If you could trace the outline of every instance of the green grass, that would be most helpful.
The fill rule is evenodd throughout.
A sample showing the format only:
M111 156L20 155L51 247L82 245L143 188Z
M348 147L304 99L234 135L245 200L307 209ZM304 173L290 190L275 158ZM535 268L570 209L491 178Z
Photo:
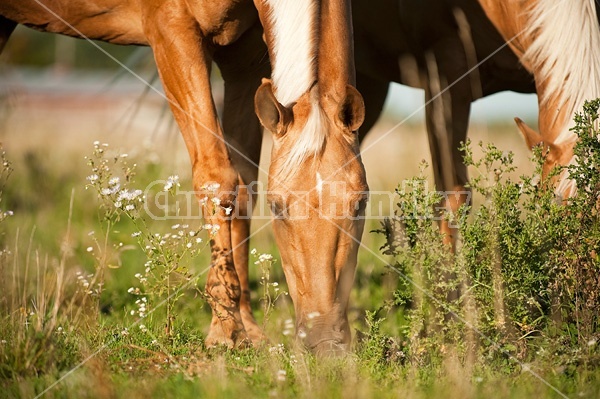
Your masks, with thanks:
M478 207L471 211L471 223L462 231L467 248L461 264L480 285L474 291L479 316L469 320L501 346L501 351L482 338L472 358L468 357L467 327L459 321L441 322L432 302L417 308L406 305L415 302L415 289L384 264L388 263L421 281L437 295L434 265L447 264L450 254L439 246L436 225L428 222L412 226L417 245L384 255L379 249L387 241L383 235L368 232L380 228L378 221L369 221L363 242L370 250L361 250L349 314L354 336L353 352L341 359L317 359L295 347L286 322L294 317L290 298L282 294L264 314L264 290L261 267L250 266L255 314L272 342L264 347L245 350L206 350L203 342L210 320L210 309L202 297L203 273L210 258L207 250L179 262L185 272L200 277L189 284L177 281L183 295L170 309L175 322L167 335L165 307L158 305L165 294L157 289L148 293L148 317L138 319L138 296L128 293L129 288L140 286L136 273L143 273L148 256L131 234L141 229L125 216L108 218L94 189L85 189L90 170L82 156L92 154L92 139L75 149L49 150L48 140L31 146L10 142L5 146L14 171L3 186L0 209L15 212L0 223L0 290L0 397L94 397L160 398L165 397L237 398L241 397L472 398L570 397L599 398L600 380L597 324L587 329L574 322L554 325L546 309L539 320L535 311L523 305L519 289L546 288L552 277L542 268L560 259L562 253L579 260L577 249L565 252L560 232L578 221L557 212L540 192L531 193L548 208L540 209L511 191L523 169L506 173L512 180L498 185L487 203L485 192L476 196ZM509 319L534 328L527 336L503 337L495 321L494 292L485 289L493 266L480 248L487 248L490 229L499 227L504 240L500 246L507 271L504 281L516 300L507 302ZM162 155L159 163L144 154L136 154L128 162L137 162L134 187L141 187L182 170L181 186L190 187L188 171L175 166L175 159L185 166L187 158ZM250 247L275 256L269 272L270 282L277 282L280 291L286 288L271 230L263 229L252 238ZM538 218L552 214L557 226L540 242L533 233L540 225L530 224L525 216L510 213L514 208ZM581 223L592 223L584 235L590 245L598 242L597 217L591 210ZM176 221L148 221L145 232L167 234ZM402 177L367 167L370 173L381 172L373 181L397 183ZM482 149L473 158L489 156L503 164L497 152ZM406 159L408 174L418 174L418 159ZM595 321L595 308L571 308ZM573 266L598 267L597 260L561 264ZM102 282L101 295L85 293ZM552 269L564 278L571 268ZM485 210L502 210L494 220ZM416 276L415 266L432 274ZM201 221L192 221L189 229L199 229ZM274 285L269 285L271 299L275 298ZM578 285L580 295L590 293Z

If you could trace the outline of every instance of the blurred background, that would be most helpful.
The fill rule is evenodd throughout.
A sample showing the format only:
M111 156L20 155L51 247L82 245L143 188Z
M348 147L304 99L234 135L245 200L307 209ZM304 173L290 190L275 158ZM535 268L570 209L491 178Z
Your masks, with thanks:
M156 91L161 91L150 48L118 46L40 33L19 25L0 58L0 135L5 145L27 147L52 141L59 143L53 150L59 151L87 145L97 138L124 146L129 144L144 145L144 152L152 146L164 153L168 147L171 151L163 160L179 168L188 160L181 153L183 146L165 101ZM416 172L420 158L430 161L424 123L423 91L393 83L386 102L384 114L363 145L363 152L372 189L389 189L388 183L394 184ZM534 127L537 123L537 96L505 92L476 101L472 107L469 138L476 144L479 140L496 142L501 148L515 151L518 160L527 159L527 151L512 120L517 115ZM222 101L222 87L218 70L214 67L213 84L217 105ZM265 154L268 154L269 139L265 141ZM121 67L119 63L126 65L131 71Z

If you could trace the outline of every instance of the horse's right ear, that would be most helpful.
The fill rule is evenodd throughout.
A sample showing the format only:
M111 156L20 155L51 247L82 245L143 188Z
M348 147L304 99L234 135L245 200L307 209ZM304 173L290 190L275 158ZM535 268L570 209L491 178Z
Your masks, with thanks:
M271 132L278 135L284 135L292 119L292 112L281 104L278 101L274 95L271 81L267 79L263 79L261 86L258 89L255 95L255 111L262 125Z
M523 121L520 118L516 117L514 119L525 140L527 145L529 149L532 149L543 142L543 139L541 135L530 127Z

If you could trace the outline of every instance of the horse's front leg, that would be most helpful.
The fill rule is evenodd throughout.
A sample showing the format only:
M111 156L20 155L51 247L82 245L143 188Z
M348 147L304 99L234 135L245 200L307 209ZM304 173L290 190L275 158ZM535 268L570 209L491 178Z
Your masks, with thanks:
M207 223L219 226L218 231L214 229L211 238L212 257L206 284L206 292L213 314L210 330L206 340L207 347L222 344L232 347L246 346L249 342L240 314L240 302L241 288L234 264L232 238L232 227L229 215L235 205L235 194L238 183L238 173L232 163L217 116L210 85L210 73L211 59L205 39L201 34L196 21L183 9L179 9L182 2L166 2L161 6L148 12L144 19L146 35L153 50L158 70L173 113L181 131L190 156L193 170L193 184L200 197L204 197L203 186L208 183L216 183L220 185L216 195L221 203L216 205L214 214L205 215Z

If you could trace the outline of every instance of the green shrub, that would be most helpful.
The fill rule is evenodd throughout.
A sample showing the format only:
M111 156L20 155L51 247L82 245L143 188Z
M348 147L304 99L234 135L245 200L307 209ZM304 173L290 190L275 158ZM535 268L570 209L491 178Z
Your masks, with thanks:
M452 348L464 359L507 357L529 359L544 346L563 347L567 343L571 353L589 353L588 346L594 346L599 333L598 314L600 307L600 223L598 215L600 204L600 131L598 127L598 111L600 100L585 104L583 113L576 116L574 131L580 139L574 149L577 162L570 166L556 169L543 182L539 179L545 154L538 147L533 154L538 167L534 176L509 177L514 170L512 153L503 152L491 144L481 145L482 159L475 159L469 141L464 145L465 163L477 172L468 189L484 198L483 203L470 207L465 205L454 215L446 214L446 218L458 223L459 239L454 253L444 245L432 209L441 202L443 193L428 191L424 173L396 188L398 202L393 217L385 221L378 232L387 238L382 252L393 257L391 267L401 277L395 301L409 314L407 332L410 360L417 362L432 361ZM576 197L561 200L548 188L566 170L578 188Z

